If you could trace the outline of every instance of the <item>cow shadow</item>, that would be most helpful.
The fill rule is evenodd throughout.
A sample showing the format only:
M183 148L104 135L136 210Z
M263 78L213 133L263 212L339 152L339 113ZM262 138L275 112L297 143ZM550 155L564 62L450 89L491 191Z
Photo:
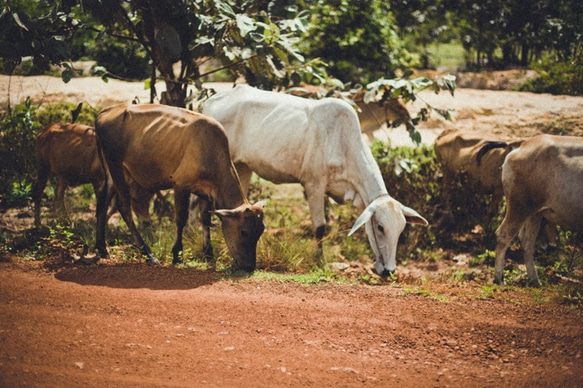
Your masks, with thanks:
M59 268L53 268L55 278L61 281L75 283L85 286L99 286L112 288L127 289L176 290L188 290L210 285L221 279L214 268L206 269L181 268L170 266L154 266L141 263L110 263L103 265L84 266L72 264L59 266Z

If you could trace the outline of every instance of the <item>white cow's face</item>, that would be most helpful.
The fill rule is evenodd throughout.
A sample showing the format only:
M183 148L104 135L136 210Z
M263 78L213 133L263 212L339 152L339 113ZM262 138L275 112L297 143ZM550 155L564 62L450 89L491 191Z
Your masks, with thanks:
M407 223L427 225L427 221L414 210L403 205L389 196L385 196L373 201L363 212L354 225L349 235L365 223L366 225L366 232L371 246L375 254L375 270L381 276L385 277L393 273L396 268L396 255L398 242L399 238Z
M394 202L384 202L379 205L370 219L365 226L368 239L371 246L375 254L375 271L381 276L385 277L395 272L396 266L396 254L399 237L406 225L406 220L400 207Z

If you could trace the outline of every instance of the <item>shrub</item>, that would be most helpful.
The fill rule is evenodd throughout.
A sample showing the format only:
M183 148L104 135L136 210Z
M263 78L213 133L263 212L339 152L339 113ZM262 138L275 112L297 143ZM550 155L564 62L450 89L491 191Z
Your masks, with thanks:
M31 173L36 170L35 149L34 140L41 127L35 116L37 108L32 105L31 99L27 98L24 104L16 106L13 110L2 113L0 120L0 193L4 204L8 206L22 203L28 199L27 191L32 181Z
M570 95L583 95L583 52L574 61L566 62L557 62L546 60L534 65L533 68L542 74L537 77L527 81L518 87L518 91L528 91L538 93L549 93L557 95L561 94Z

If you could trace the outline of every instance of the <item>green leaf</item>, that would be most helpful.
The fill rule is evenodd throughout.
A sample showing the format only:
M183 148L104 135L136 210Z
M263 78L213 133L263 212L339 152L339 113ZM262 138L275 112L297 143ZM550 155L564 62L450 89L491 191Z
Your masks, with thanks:
M417 130L409 131L410 137L412 140L416 145L420 145L422 140L422 138L421 133Z
M67 83L72 79L74 74L73 70L70 67L66 69L61 73L61 77L64 82Z
M249 33L256 30L256 25L254 20L248 16L244 14L237 14L236 17L236 22L238 29L239 27L240 35L243 37L247 36Z
M368 104L368 103L372 103L376 101L376 97L377 91L375 88L374 90L370 90L366 92L363 98L363 101Z

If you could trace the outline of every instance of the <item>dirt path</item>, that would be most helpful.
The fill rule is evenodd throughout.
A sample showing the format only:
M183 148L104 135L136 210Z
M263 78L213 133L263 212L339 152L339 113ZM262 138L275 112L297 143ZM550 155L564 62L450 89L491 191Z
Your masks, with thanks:
M576 387L583 385L583 343L582 310L550 303L535 303L523 292L508 292L502 299L482 300L465 296L480 290L472 286L465 290L445 287L437 293L442 301L420 295L407 295L407 290L392 286L313 285L309 286L271 282L217 280L214 273L183 269L151 267L139 263L102 265L98 267L50 266L20 262L0 264L0 386L138 387L253 386L398 386L408 387L469 386L481 387L518 386Z

